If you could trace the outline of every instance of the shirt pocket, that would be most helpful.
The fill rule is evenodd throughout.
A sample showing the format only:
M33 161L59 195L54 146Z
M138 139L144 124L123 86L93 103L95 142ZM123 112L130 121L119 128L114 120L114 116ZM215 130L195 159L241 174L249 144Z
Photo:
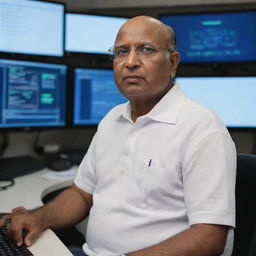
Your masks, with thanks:
M142 208L161 209L171 209L178 206L183 199L183 191L181 181L178 174L177 170L168 170L168 169L155 166L140 165L138 169L134 173L127 178L126 202L134 206Z

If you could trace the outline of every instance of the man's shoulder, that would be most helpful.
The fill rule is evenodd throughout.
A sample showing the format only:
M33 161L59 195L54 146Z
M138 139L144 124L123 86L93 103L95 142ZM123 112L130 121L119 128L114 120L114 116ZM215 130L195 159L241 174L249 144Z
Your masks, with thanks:
M197 102L190 98L187 98L185 103L181 112L181 121L185 122L189 122L192 129L195 128L200 129L207 130L211 133L218 132L226 133L228 131L227 130L223 122L219 116L213 111L207 107Z

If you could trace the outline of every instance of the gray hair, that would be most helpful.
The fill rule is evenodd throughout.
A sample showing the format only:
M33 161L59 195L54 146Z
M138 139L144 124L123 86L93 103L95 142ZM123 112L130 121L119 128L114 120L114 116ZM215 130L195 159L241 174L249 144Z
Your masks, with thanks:
M176 35L174 29L170 26L166 25L167 28L169 33L168 43L168 47L171 51L175 52L176 50Z

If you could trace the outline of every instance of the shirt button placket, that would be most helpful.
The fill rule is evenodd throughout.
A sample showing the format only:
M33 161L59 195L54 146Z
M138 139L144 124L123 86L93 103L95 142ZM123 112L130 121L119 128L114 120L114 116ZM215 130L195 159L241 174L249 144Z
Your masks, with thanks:
M129 172L131 171L132 163L132 158L133 152L135 145L135 141L136 137L135 133L135 129L132 129L130 133L128 135L125 142L123 153L121 161L121 171L122 173Z

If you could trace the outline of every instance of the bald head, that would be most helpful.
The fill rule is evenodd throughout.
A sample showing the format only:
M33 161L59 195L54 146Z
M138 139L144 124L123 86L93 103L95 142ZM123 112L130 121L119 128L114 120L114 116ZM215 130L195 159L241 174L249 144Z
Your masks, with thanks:
M155 18L148 16L137 16L135 17L130 19L125 23L121 26L117 35L116 40L117 41L120 34L130 28L135 28L141 26L148 27L148 29L152 29L157 32L158 36L162 37L164 39L165 43L165 47L173 51L177 50L176 49L176 39L174 30L169 26L166 25L159 20Z

